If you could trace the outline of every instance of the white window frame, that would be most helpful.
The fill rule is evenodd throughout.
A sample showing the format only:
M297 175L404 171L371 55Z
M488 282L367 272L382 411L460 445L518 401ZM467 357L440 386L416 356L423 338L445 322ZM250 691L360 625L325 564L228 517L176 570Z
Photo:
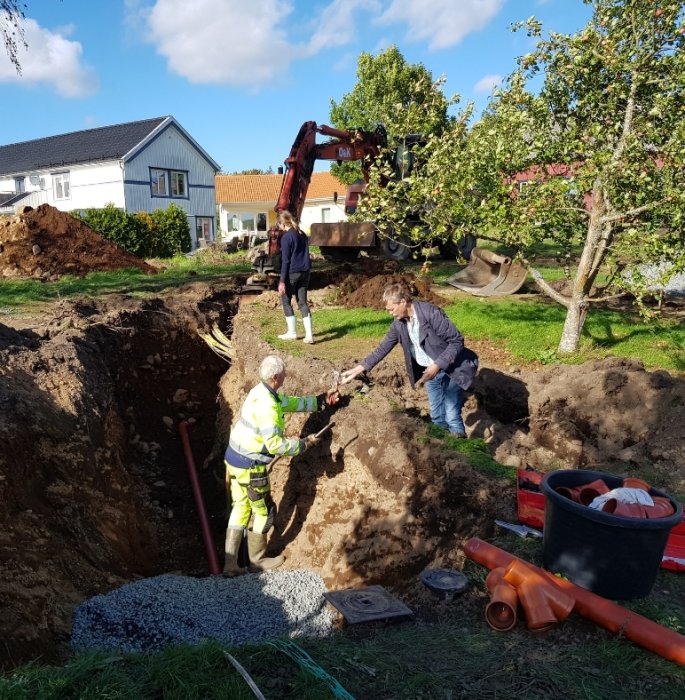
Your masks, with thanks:
M171 193L171 197L178 198L188 198L187 171L171 170L170 173Z
M150 179L151 193L153 197L169 197L168 178L168 172L166 169L152 168L150 170Z
M331 223L331 208L329 207L322 207L321 210L321 222L324 223Z
M18 176L14 178L15 182L15 192L19 194L20 193L26 193L26 180L25 176Z
M62 172L52 173L53 195L55 200L66 200L70 199L70 175L69 171L64 171Z

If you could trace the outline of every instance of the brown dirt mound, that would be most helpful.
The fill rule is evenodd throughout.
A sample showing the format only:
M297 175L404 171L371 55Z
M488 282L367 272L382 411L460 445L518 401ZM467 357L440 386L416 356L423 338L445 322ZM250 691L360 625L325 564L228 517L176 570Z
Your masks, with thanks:
M27 208L24 212L0 221L0 277L31 278L54 281L64 275L84 276L93 271L110 271L125 268L138 268L152 275L157 271L139 258L99 235L78 219L47 204L43 204L35 209Z
M410 273L406 274L397 272L390 274L380 274L370 278L363 274L351 274L340 283L338 301L348 308L368 308L385 309L385 303L382 299L383 292L386 286L393 283L403 282L407 284L415 298L441 306L447 303L447 299L436 294L431 289L431 279L418 277Z

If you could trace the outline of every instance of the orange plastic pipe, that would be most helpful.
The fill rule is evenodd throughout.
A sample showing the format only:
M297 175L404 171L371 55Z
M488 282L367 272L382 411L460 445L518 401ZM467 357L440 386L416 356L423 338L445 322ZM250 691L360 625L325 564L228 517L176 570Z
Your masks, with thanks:
M498 568L491 570L486 579L486 585L491 593L491 599L485 610L486 621L493 630L500 631L508 631L516 625L517 619L518 597L516 590L510 584L503 580L504 569Z
M187 421L182 421L178 423L178 428L181 438L195 502L200 520L203 540L207 555L210 573L217 576L221 571L219 566L216 552L198 478L189 438Z
M685 637L644 617L580 587L565 579L559 578L544 570L531 564L524 562L532 569L542 575L574 599L574 611L614 633L621 633L629 640L669 660L685 666ZM464 549L467 556L478 563L490 569L508 566L513 560L523 561L513 555L478 538L471 538L466 544Z
M536 631L546 630L566 619L574 607L574 599L551 582L531 566L516 558L506 568L504 574L504 580L511 584L515 589L525 613L528 629Z

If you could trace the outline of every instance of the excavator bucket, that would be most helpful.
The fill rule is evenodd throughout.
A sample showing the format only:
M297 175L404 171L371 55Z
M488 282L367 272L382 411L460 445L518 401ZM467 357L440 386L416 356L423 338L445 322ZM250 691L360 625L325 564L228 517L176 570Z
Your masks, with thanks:
M476 247L472 250L468 265L462 270L447 279L446 283L476 296L500 296L512 294L519 290L526 278L527 272L525 268L517 263L513 263L509 257L498 255L486 249Z

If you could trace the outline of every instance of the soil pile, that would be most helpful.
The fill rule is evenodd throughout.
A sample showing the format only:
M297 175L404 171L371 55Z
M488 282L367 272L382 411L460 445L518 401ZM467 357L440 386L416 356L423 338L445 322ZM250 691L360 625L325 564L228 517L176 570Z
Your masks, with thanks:
M26 207L24 212L8 218L0 218L0 277L21 278L31 278L54 281L64 275L82 276L95 271L110 271L125 268L138 268L152 275L156 270L139 258L99 235L78 219L47 204L43 204L35 209Z
M412 274L396 272L389 274L379 274L370 278L363 274L350 274L341 281L338 288L338 302L349 308L373 308L385 310L385 303L382 299L384 290L389 284L398 283L403 283L407 285L415 298L441 306L447 304L448 300L432 291L430 279L416 276Z

